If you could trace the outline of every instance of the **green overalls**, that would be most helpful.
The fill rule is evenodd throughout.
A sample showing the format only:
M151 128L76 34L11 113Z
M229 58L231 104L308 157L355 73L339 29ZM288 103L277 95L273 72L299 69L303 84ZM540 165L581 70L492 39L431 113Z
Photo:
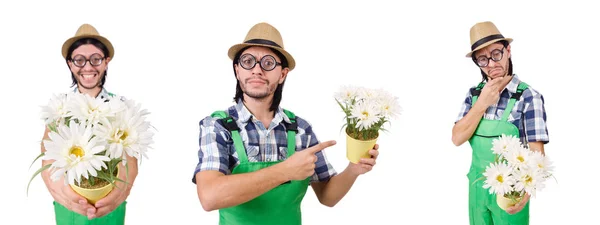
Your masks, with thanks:
M53 202L55 213L55 219L57 225L123 225L125 220L126 200L114 210L108 214L104 216L99 218L95 218L91 220L88 220L87 216L82 215L70 210L57 202ZM115 95L109 92L108 95L112 97Z
M298 181L289 181L245 203L235 206L219 210L220 218L219 225L301 225L301 202L309 186L310 176L304 180ZM230 131L240 164L233 169L232 174L237 174L253 172L276 164L282 161L266 162L249 162L247 154L241 137L239 132L240 130L235 121L223 111L217 111L210 116L221 119L225 127ZM296 151L296 141L297 125L294 114L284 109L285 114L289 117L291 124L284 123L286 128L288 144L287 151L287 158L291 157Z
M469 209L470 225L506 225L510 224L512 225L529 224L529 203L518 213L511 215L500 208L496 202L496 194L490 194L488 189L483 189L484 180L480 179L487 166L495 160L495 155L492 151L492 141L504 134L519 137L519 130L515 125L507 121L516 101L520 98L523 92L529 86L525 83L521 82L518 87L516 93L512 95L503 114L501 120L490 120L482 118L469 142L472 148L472 163L468 174L469 182ZM485 83L481 83L471 93L473 97L472 106L474 105Z

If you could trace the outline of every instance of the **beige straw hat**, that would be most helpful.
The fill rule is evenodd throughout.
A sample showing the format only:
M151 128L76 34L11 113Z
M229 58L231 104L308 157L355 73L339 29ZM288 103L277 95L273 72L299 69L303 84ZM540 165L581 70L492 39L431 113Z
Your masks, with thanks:
M229 58L233 60L236 54L242 49L249 46L259 46L271 48L276 50L283 54L287 61L288 65L290 71L294 69L295 65L295 61L291 54L287 52L284 48L283 41L281 35L277 29L271 25L267 23L258 23L251 28L244 39L243 43L238 44L234 45L229 49L228 54Z
M98 32L92 25L88 24L84 24L79 27L79 28L74 36L65 41L62 47L62 54L65 59L68 53L68 49L70 48L73 43L80 39L87 38L93 38L99 41L107 47L109 55L107 56L112 59L114 54L114 50L113 46L109 40L99 34Z
M497 28L492 22L486 21L487 22L482 22L475 24L470 31L471 51L465 56L470 58L473 53L494 43L503 40L509 41L507 42L510 43L514 40L511 38L505 38L500 32Z

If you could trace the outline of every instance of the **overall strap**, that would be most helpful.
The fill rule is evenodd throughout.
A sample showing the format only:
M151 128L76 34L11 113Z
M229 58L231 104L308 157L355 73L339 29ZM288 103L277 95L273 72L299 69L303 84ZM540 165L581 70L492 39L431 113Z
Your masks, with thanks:
M512 95L503 114L502 119L502 121L507 121L510 114L514 106L516 101L519 100L522 95L522 94L528 87L528 85L526 83L522 82L520 82L517 88L517 89L516 93Z
M211 114L211 117L220 119L223 123L223 125L231 134L237 154L238 154L238 158L241 162L239 163L248 162L248 158L245 149L241 136L239 132L240 130L236 123L236 121L224 111L215 111L215 112Z
M471 105L473 106L477 100L479 95L480 95L481 91L485 85L485 83L481 82L480 82L476 88L471 90L472 99L472 103Z
M290 120L291 124L285 123L284 123L287 133L287 139L288 143L287 152L287 158L291 157L294 153L296 150L296 144L295 142L296 138L296 134L298 130L297 127L297 123L296 119L295 114L290 111L283 109L284 113L287 115Z

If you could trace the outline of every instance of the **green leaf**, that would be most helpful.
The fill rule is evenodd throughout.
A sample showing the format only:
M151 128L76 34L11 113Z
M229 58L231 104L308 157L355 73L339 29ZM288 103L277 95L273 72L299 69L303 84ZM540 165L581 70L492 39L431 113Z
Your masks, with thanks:
M33 165L37 160L45 155L45 152L43 152L35 158L31 164L29 168L30 170Z
M32 181L38 174L47 169L50 168L51 164L48 164L44 166L36 171L31 178L27 186L26 196L27 195L28 197L28 190Z

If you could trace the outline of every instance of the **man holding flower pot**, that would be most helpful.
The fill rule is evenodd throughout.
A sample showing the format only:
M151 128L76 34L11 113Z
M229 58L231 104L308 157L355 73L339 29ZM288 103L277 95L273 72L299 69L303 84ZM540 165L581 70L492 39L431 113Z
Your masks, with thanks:
M344 171L338 174L326 159L323 149L335 145L335 141L319 142L311 126L307 121L280 107L283 87L288 74L295 66L295 61L291 54L284 49L282 37L276 28L266 23L258 23L250 29L243 43L232 46L227 53L233 61L234 74L237 80L235 98L236 104L225 111L218 111L200 121L200 148L198 152L199 162L196 167L192 181L197 184L197 192L201 204L205 211L219 210L221 224L259 224L263 225L280 224L301 224L301 213L300 204L309 186L311 186L322 204L332 207L344 197L359 175L366 173L372 169L378 156L377 145L370 152L371 158L364 158L356 164L350 163Z
M138 172L136 158L127 156L127 170L122 163L118 163L119 170L118 178L126 182L115 182L116 187L104 197L92 203L82 196L76 193L65 181L66 177L53 181L53 170L46 170L42 171L42 177L50 193L54 199L54 204L56 223L61 225L74 224L124 224L125 210L126 201ZM103 87L106 81L108 65L114 54L114 48L108 39L100 35L94 27L88 24L82 24L74 36L65 41L62 47L62 54L71 72L73 92L78 92L106 102L114 96ZM79 160L84 161L83 155L86 151L83 146L71 148L69 157L79 157ZM42 166L48 166L56 161L47 159L42 161ZM43 140L49 140L50 130L47 126ZM41 150L46 153L50 146L41 145Z
M520 138L521 142L529 145L530 150L544 153L544 145L549 141L546 123L546 113L544 107L544 99L541 93L535 90L519 79L513 72L511 56L511 45L512 39L504 37L492 22L482 22L474 25L470 30L471 50L466 56L471 58L481 71L482 82L470 89L452 131L452 141L458 147L468 140L472 148L472 161L470 170L468 174L469 182L469 210L470 224L529 224L529 194L525 195L512 207L502 210L497 203L497 196L490 194L483 186L482 174L486 168L496 157L491 150L493 140L503 135L512 135Z

